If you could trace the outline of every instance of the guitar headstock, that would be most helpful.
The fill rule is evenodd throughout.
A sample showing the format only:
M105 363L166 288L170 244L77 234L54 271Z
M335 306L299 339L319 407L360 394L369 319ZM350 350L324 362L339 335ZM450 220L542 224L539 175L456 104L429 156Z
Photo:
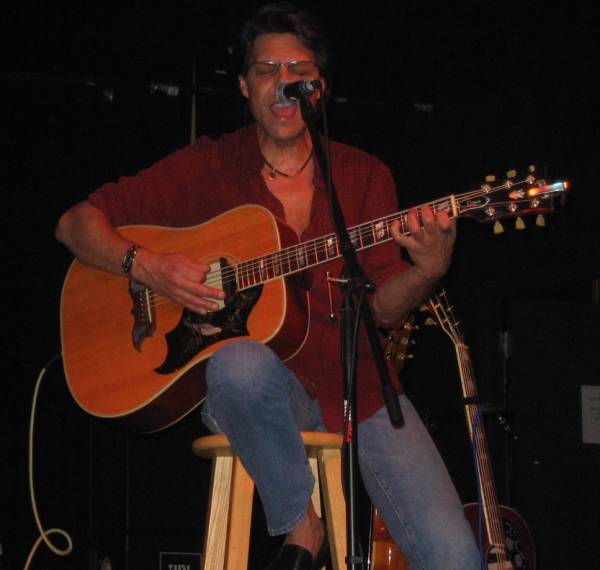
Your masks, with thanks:
M464 344L463 336L459 326L460 323L456 319L453 312L453 308L448 301L447 294L444 288L440 286L436 292L431 295L426 304L425 309L430 313L435 325L442 329L451 339L456 344Z
M410 345L415 343L411 339L411 335L414 330L418 329L418 326L414 324L414 315L410 315L405 322L402 328L395 329L391 329L384 331L385 337L384 355L387 361L391 361L397 373L400 373L406 360L414 357L408 351Z
M504 180L498 183L495 176L488 176L480 189L456 197L457 208L459 215L472 218L480 222L487 223L491 222L495 223L504 218L516 218L515 228L520 229L524 228L523 216L536 215L536 225L545 225L544 215L551 213L555 210L555 199L560 196L564 201L569 185L568 181L563 180L550 183L544 179L536 177L535 167L530 166L526 176L519 177L516 171L508 171ZM500 234L502 227L496 223L495 232Z

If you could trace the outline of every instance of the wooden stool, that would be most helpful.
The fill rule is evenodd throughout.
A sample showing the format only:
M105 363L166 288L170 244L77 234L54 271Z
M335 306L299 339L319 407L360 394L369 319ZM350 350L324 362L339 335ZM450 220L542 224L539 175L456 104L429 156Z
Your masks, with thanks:
M234 454L225 435L213 435L200 438L193 442L192 449L198 456L213 459L209 509L204 544L204 561L203 570L246 570L248 565L248 560L254 484L238 458ZM346 545L346 511L341 478L341 456L342 436L335 434L320 432L302 432L301 434L315 479L312 500L316 513L321 516L320 484L322 488L323 501L334 570L341 570L345 567Z

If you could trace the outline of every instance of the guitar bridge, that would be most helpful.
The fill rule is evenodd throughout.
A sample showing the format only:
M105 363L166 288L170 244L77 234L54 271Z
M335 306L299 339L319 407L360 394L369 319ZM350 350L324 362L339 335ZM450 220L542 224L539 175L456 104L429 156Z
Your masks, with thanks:
M154 336L156 329L156 322L154 304L154 292L143 285L131 280L129 282L129 293L133 302L131 314L133 315L134 319L132 330L132 342L136 350L140 353L143 342L146 338Z

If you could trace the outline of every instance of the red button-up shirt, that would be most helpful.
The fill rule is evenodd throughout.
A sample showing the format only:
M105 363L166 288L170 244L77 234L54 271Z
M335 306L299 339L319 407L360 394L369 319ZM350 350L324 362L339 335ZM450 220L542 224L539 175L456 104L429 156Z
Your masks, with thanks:
M121 178L115 183L105 184L89 196L90 203L104 211L115 226L143 224L177 227L193 226L209 220L222 212L244 204L258 204L268 208L277 218L284 219L282 203L268 190L260 171L264 163L258 142L256 127L252 125L214 140L203 137L193 144L168 156L135 176ZM286 363L300 380L312 398L318 398L326 426L331 431L342 430L343 369L340 360L340 335L339 312L343 295L336 285L332 286L334 311L339 315L336 321L330 319L330 301L326 279L326 271L338 277L343 262L338 259L312 268L310 331L302 350ZM390 171L380 160L357 149L330 141L332 175L346 223L350 227L394 213L397 205L396 188ZM357 419L365 419L382 406L381 387L364 328L359 337L357 377ZM396 244L388 241L360 252L358 257L368 276L375 285L407 267ZM316 166L314 181L315 188L309 224L299 240L306 241L333 233L328 197L323 179ZM397 381L392 370L392 380Z

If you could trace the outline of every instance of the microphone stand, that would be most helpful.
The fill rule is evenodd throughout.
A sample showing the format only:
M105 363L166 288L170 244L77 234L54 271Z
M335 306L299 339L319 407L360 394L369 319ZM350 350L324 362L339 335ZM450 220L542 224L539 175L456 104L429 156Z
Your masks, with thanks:
M361 318L366 328L371 349L382 385L383 397L392 426L401 427L404 423L396 392L392 384L369 304L365 300L366 294L374 292L374 285L369 279L358 262L355 249L348 235L347 229L331 177L328 158L325 153L317 126L318 113L311 105L307 96L300 95L299 101L303 118L308 128L312 141L314 153L325 181L329 196L332 219L341 253L344 260L347 278L339 280L345 292L341 320L342 360L344 371L344 408L345 430L342 453L344 458L343 476L346 499L347 555L347 568L351 570L364 568L358 525L358 514L356 488L358 460L356 433L356 374L355 365L357 357L356 350L357 329ZM357 314L353 298L359 295Z

